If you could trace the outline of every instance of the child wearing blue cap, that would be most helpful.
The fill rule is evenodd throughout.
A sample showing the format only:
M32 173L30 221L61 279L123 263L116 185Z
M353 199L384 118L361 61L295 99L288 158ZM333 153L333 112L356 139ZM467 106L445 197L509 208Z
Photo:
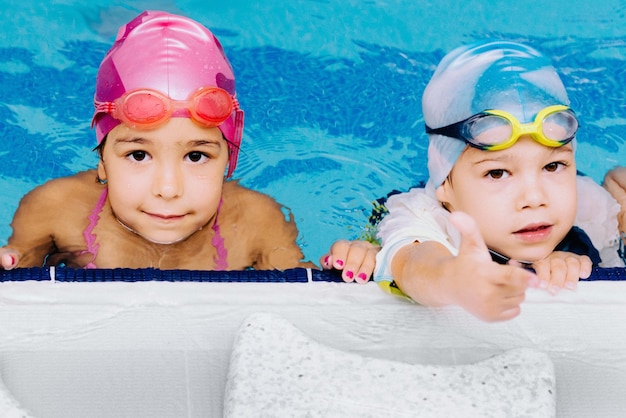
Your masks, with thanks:
M589 277L593 265L623 265L617 254L617 214L619 206L607 191L589 179L577 175L575 157L575 138L578 122L560 78L548 60L535 50L519 43L496 41L460 47L445 56L438 66L423 95L423 112L429 140L428 159L429 179L425 187L389 197L387 204L388 214L379 225L378 236L382 241L382 250L377 254L375 278L381 286L394 293L406 295L418 303L429 306L457 305L479 318L488 321L508 320L518 315L528 287L544 288L554 294L563 289L575 289L578 279ZM604 204L606 217L584 216L589 212L578 199L578 193L594 205Z

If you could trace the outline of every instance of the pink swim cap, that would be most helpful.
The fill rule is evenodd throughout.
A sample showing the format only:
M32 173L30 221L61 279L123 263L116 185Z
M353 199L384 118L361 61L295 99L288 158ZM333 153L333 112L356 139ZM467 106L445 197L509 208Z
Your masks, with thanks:
M116 41L103 60L97 73L95 102L112 102L127 92L138 89L153 89L165 94L174 100L185 100L200 88L212 86L222 88L236 98L234 73L219 41L207 28L192 19L159 11L145 11L128 23L120 28ZM218 127L229 144L229 165L227 177L231 176L236 166L243 130L243 110L237 109ZM96 112L93 121L99 145L107 134L121 122L107 113Z

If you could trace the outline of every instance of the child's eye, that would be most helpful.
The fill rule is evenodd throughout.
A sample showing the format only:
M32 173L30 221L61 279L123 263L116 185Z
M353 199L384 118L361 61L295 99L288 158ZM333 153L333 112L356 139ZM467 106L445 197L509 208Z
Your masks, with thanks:
M206 154L198 151L194 151L187 154L187 158L192 162L202 162L209 158Z
M147 152L143 151L133 151L128 154L127 157L133 160L138 162L143 161L148 158L148 156Z
M567 166L567 164L563 162L552 162L543 167L545 170L549 172L555 172L559 171Z
M486 177L489 177L493 179L501 179L507 177L508 175L507 171L503 169L496 169L494 170L490 170L486 173Z

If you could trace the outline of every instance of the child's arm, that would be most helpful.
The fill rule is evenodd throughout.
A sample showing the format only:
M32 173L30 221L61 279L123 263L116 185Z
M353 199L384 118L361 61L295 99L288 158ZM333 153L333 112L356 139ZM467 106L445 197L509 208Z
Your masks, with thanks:
M66 177L53 179L33 189L22 198L11 223L13 234L8 240L7 246L0 249L0 261L5 269L20 267L35 267L42 266L46 257L56 253L60 250L65 252L79 251L85 248L82 232L88 221L87 217L100 195L102 187L95 187L96 174L94 169ZM46 261L55 260L53 256Z
M292 215L290 215L290 220L286 221L282 213L279 210L275 215L275 222L272 223L270 228L262 234L263 236L261 247L261 252L254 266L257 269L277 269L281 270L298 267L319 269L319 267L304 258L302 250L297 243L298 231Z
M531 272L515 266L498 264L493 262L476 224L468 215L458 212L451 214L450 220L461 233L461 242L459 254L455 257L442 245L434 241L413 244L405 246L397 252L392 261L392 271L394 280L400 289L418 303L428 306L458 305L484 321L498 321L512 319L520 313L520 305L524 300L527 287L539 285L537 277Z
M305 261L303 252L297 243L298 230L294 220L293 214L289 213L289 219L287 220L281 209L281 206L274 201L268 199L268 204L264 211L263 215L257 214L257 225L264 224L265 230L261 229L258 236L260 239L260 254L255 265L256 269L277 269L281 270L298 267L309 268L318 268L315 264L309 261ZM257 209L261 207L260 204Z
M259 270L274 269L282 270L295 267L318 268L313 262L303 260L304 254L297 243L298 231L292 214L268 195L248 189L235 182L227 182L224 187L224 200L225 204L219 218L219 222L225 227L234 226L237 235L235 247L231 245L228 249L228 253L245 252L250 260L252 267Z
M623 232L626 231L626 167L616 167L608 172L605 176L603 182L604 187L621 206L621 210L618 215L618 222L619 230Z
M50 196L50 182L32 190L22 198L11 224L13 233L8 241L8 245L0 249L2 268L7 269L18 267L31 267L42 266L46 255L53 251L54 247L51 225L53 220L49 218L51 210L49 206L50 200L46 197Z
M344 281L349 282L355 281L359 283L364 283L368 282L373 272L376 261L376 255L380 250L379 246L366 241L352 241L340 240L333 243L329 252L320 258L320 263L323 269L336 269L342 271L342 277Z

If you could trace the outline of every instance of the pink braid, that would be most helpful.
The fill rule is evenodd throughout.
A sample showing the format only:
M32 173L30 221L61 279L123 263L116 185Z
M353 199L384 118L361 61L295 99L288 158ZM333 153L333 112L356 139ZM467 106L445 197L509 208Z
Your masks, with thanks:
M96 236L93 232L93 230L97 224L99 219L99 215L104 207L108 194L108 187L105 187L100 196L96 206L88 217L89 221L90 221L87 227L83 232L83 236L87 245L87 249L81 252L82 255L90 252L93 256L92 260L84 268L96 268L94 261L96 258L99 246L96 242Z
M217 252L213 259L216 265L214 270L225 270L228 268L227 257L227 250L224 244L224 240L220 233L220 228L218 222L218 218L219 214L223 201L221 198L216 212L216 218L212 228L214 232L214 235L211 242Z

